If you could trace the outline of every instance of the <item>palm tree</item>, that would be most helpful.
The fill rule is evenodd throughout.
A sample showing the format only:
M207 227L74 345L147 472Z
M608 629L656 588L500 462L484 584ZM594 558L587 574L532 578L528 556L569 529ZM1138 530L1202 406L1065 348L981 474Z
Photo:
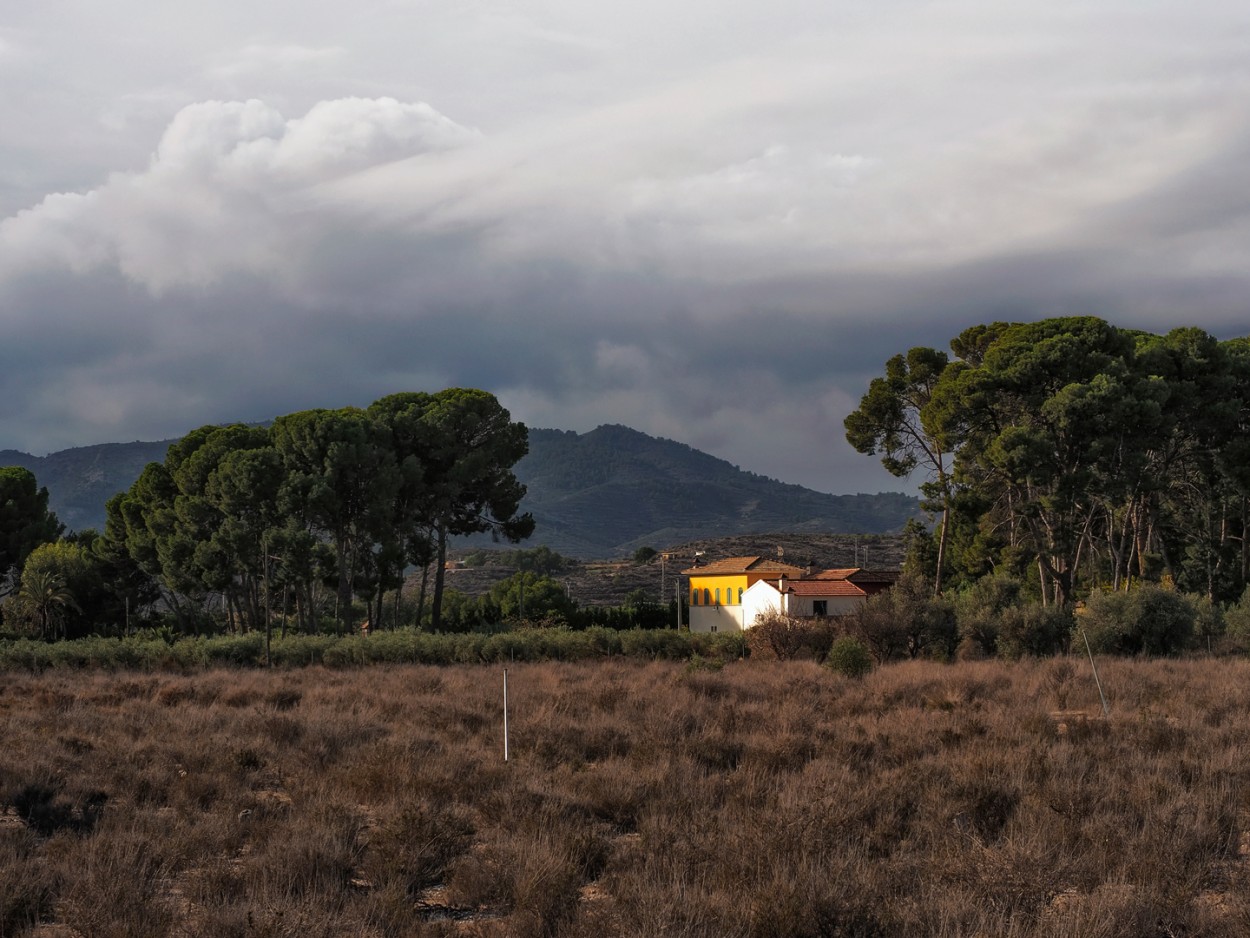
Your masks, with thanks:
M22 577L18 598L26 617L35 622L44 638L55 638L55 625L60 624L64 633L62 613L66 608L80 611L75 599L60 575L49 570L35 570Z

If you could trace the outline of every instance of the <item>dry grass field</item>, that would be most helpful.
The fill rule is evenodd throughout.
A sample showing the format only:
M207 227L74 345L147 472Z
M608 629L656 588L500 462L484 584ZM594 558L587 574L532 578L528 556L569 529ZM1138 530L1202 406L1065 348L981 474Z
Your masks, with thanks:
M393 666L354 670L212 671L188 675L70 672L0 676L0 936L529 936L1157 936L1250 934L1250 664L1240 660L1105 661L1112 716L1103 720L1086 663L1073 659L1019 663L902 664L851 681L804 662L731 662L720 670L624 660L511 667L511 762L502 762L499 668Z

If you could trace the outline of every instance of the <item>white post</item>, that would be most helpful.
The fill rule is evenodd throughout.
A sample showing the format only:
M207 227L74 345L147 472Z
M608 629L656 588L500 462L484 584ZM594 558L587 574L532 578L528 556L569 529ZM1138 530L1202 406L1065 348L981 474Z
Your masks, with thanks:
M509 761L508 700L508 673L506 667L503 670L503 724L504 746L504 759L505 763Z

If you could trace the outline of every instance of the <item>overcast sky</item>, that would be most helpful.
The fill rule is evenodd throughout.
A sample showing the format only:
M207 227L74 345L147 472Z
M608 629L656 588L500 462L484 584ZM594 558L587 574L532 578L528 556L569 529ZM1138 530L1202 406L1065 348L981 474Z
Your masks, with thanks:
M1196 324L1222 337L1250 333L1250 6L1203 0L967 0L774 0L764 2L547 0L325 0L174 4L152 0L47 0L6 6L0 23L0 446L40 454L74 445L171 437L208 422L265 419L297 409L365 404L386 393L461 385L488 388L529 425L579 430L616 422L694 445L754 471L836 494L903 487L844 442L842 421L889 356L916 344L939 345L975 322L1089 313L1143 329Z

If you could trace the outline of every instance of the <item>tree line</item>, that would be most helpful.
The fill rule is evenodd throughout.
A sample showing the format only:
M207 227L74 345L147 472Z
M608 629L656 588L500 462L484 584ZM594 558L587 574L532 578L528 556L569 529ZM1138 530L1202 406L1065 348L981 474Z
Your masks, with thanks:
M316 409L280 416L269 426L203 426L170 447L164 462L148 464L130 489L107 502L105 530L56 539L64 529L47 509L47 493L26 470L0 469L0 511L8 511L7 491L20 495L13 519L3 518L0 568L10 570L6 615L37 626L48 637L66 636L66 623L90 603L93 618L118 623L128 610L147 609L162 601L185 632L214 612L241 630L264 629L279 608L298 631L314 632L329 615L342 631L355 626L353 604L362 600L368 622L376 629L394 613L383 600L389 590L398 598L406 569L422 569L418 617L428 601L432 629L441 628L447 546L454 537L483 532L513 543L533 533L533 518L518 511L525 490L511 469L528 450L527 430L487 391L455 388L435 393L403 393L382 398L366 408Z
M950 353L921 346L892 357L845 421L847 440L862 453L878 455L889 472L901 477L922 471L925 506L937 519L933 531L915 529L911 563L930 577L936 591L968 586L989 575L1013 575L1042 603L1066 608L1095 588L1121 592L1138 583L1162 583L1222 604L1237 600L1247 588L1250 558L1250 338L1218 340L1197 327L1178 328L1162 335L1117 327L1095 317L1067 317L1024 323L995 322L966 329L950 342Z

